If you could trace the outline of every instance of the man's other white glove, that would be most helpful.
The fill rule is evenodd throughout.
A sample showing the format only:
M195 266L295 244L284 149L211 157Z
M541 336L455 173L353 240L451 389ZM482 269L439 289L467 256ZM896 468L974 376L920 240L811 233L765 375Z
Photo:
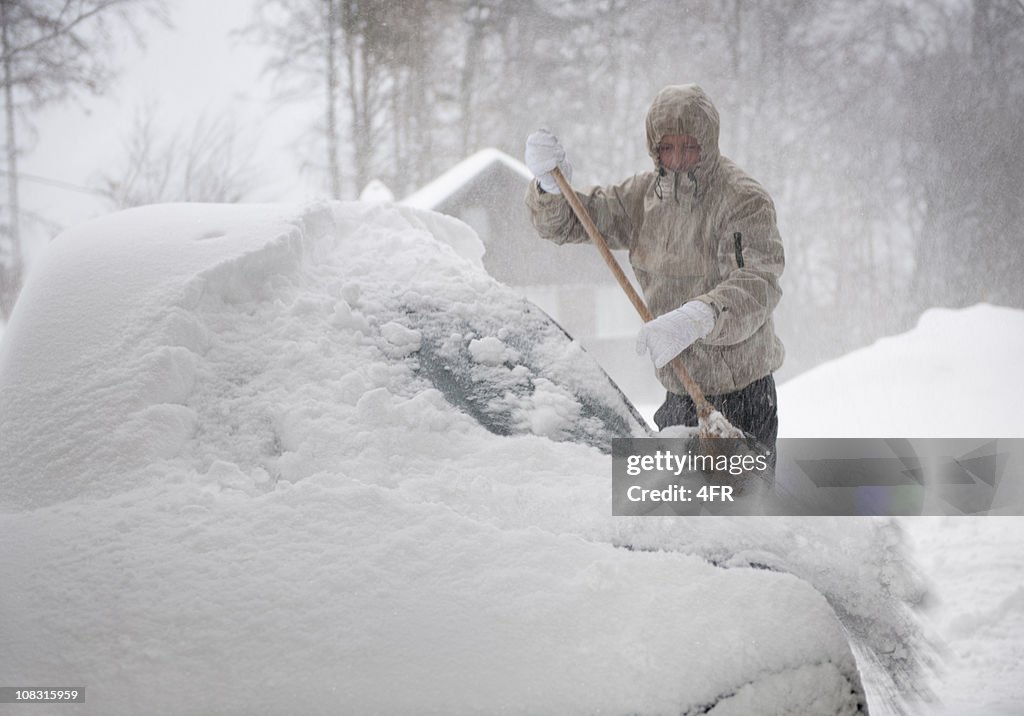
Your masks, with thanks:
M527 139L525 153L525 164L539 181L541 189L546 192L556 194L560 192L554 177L551 173L555 166L559 168L567 181L571 182L572 172L572 167L566 156L564 149L555 135L546 129L541 129L530 134Z
M716 316L714 309L702 301L694 300L688 302L679 308L660 316L644 324L637 337L636 348L638 354L649 353L657 369L660 369L693 343L709 334L714 329Z

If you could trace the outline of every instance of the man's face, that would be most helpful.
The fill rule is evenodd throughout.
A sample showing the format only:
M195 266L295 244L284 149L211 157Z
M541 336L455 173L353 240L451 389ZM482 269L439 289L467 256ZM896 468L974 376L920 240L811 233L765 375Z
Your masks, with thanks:
M688 172L699 164L701 156L701 148L696 139L690 135L683 135L669 134L663 136L658 146L658 152L660 163L665 169L675 172Z

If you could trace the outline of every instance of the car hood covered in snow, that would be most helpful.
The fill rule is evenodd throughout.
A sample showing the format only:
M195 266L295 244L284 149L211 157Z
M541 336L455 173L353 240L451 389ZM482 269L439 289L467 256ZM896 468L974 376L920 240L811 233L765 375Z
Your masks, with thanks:
M646 435L646 427L597 365L549 319L482 271L480 240L463 224L439 215L385 204L333 203L304 207L175 205L148 207L108 216L59 236L34 269L0 348L0 569L9 576L0 595L0 670L7 682L85 685L88 713L265 713L856 713L865 709L860 677L838 612L866 658L882 658L890 675L912 673L914 629L904 603L914 587L901 562L899 532L891 522L738 518L612 518L608 442L615 435Z

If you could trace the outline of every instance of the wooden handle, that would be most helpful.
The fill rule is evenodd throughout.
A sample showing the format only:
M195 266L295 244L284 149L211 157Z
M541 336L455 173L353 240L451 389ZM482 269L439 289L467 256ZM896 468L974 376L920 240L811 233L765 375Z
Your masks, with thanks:
M575 192L560 170L556 167L551 171L560 189L583 226L589 237L596 246L618 282L645 323L654 319L642 297L636 291L618 263L600 232ZM702 391L690 375L680 356L675 356L670 364L675 374L695 404L699 418L705 418L712 412L713 408L706 399Z

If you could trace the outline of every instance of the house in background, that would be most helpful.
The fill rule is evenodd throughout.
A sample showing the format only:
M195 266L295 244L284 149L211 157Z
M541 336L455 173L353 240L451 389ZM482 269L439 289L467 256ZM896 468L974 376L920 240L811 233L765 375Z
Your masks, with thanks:
M495 149L485 149L472 155L399 203L419 208L428 209L456 217L472 227L484 243L483 267L496 279L513 288L550 315L596 359L632 401L640 406L658 404L664 399L664 390L655 378L648 359L635 353L635 336L642 322L594 247L588 244L558 246L539 238L530 222L523 197L533 177L524 164ZM616 252L621 266L637 285L624 253ZM383 196L380 186L375 188L375 196Z

